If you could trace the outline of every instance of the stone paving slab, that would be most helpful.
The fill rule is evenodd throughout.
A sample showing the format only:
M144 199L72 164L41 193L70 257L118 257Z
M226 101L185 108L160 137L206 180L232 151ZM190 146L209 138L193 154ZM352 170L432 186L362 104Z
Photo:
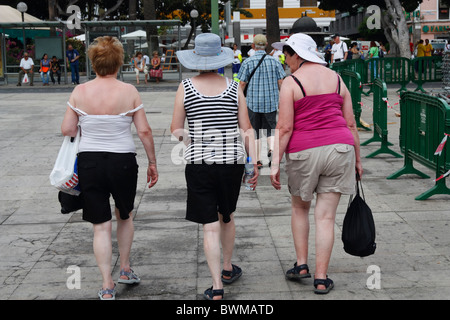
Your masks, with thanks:
M367 202L372 209L377 229L377 252L372 256L361 259L344 253L340 238L349 196L343 196L338 208L335 229L335 244L328 273L335 283L335 289L325 297L313 294L312 278L298 283L285 280L283 273L293 265L295 258L290 222L290 198L286 185L286 175L282 173L283 188L278 192L271 187L267 168L263 168L257 190L252 192L242 189L236 214L236 245L233 261L243 268L244 274L238 282L224 288L228 300L388 300L418 299L447 300L450 296L450 213L448 196L436 196L424 201L417 201L413 198L433 185L432 180L408 176L388 181L385 177L403 167L403 160L384 154L368 160L365 156L378 149L379 143L361 147L364 171L363 186ZM71 88L52 92L50 87L43 89L5 86L0 90L0 300L56 299L61 300L96 299L101 280L92 249L93 227L81 219L81 212L65 215L60 214L56 190L50 185L48 177L62 141L60 127ZM154 132L160 178L158 184L150 190L145 186L146 157L139 139L135 136L140 167L137 196L135 202L135 238L131 256L133 267L142 279L141 284L134 286L119 285L117 299L126 300L193 300L202 299L202 293L210 284L210 277L203 251L202 227L184 220L186 197L184 166L172 163L171 155L177 143L171 139L169 128L177 83L167 83L158 88L154 85L140 89L148 119ZM388 109L389 137L393 150L400 153L398 145L399 118L394 115L399 109L395 86L389 88L389 100L394 109ZM366 270L372 265L378 266L381 273L380 289L369 289L366 282L372 274ZM80 268L81 289L68 289L67 281L71 275L70 265ZM313 274L315 269L314 220L311 212L309 267ZM363 120L371 124L371 97L363 97ZM118 253L114 233L112 262L114 277L118 277ZM374 133L360 130L361 142L369 139ZM430 169L420 168L430 175Z

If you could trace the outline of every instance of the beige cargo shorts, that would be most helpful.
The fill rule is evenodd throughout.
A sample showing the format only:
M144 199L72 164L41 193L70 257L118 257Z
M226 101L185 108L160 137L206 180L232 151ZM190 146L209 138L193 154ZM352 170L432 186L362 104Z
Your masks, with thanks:
M286 165L285 169L288 176L288 184L289 192L294 196L299 196L304 201L310 201L314 199L314 192L319 194L324 193L335 192L343 194L351 194L355 193L356 178L354 146L346 144L333 144L304 150L299 152L286 154Z

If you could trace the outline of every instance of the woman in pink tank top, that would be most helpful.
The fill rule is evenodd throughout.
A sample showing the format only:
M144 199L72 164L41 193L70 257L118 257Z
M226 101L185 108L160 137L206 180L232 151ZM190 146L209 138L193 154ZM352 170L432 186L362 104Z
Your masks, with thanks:
M281 188L279 165L284 153L286 157L286 171L288 178L288 187L292 197L292 229L296 254L296 261L293 268L286 271L286 278L293 280L311 277L307 263L308 253L309 220L308 216L311 202L316 192L316 202L314 211L316 230L315 244L316 252L316 266L314 284L314 292L318 294L328 293L334 286L333 281L326 276L334 242L334 229L336 210L342 194L352 194L355 190L355 177L357 172L361 178L363 172L360 157L358 132L354 118L350 93L338 75L333 71L325 67L326 63L317 51L315 42L310 36L299 33L293 35L285 42L273 43L273 47L283 51L292 74L284 80L280 93L279 118L276 128L279 134L278 149L272 162L271 181L276 190Z

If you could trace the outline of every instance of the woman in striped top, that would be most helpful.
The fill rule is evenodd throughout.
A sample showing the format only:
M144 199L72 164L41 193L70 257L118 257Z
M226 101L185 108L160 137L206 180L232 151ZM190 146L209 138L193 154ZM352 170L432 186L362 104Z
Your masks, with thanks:
M231 49L221 47L220 38L214 34L200 34L195 41L195 49L177 52L178 59L188 69L200 70L200 74L181 83L176 94L171 130L174 136L187 145L185 153L186 166L185 173L188 193L186 219L195 222L203 224L205 254L212 277L213 285L203 293L206 299L224 299L223 283L231 283L241 276L242 270L231 262L235 238L235 227L233 215L239 195L244 169L245 152L241 142L243 137L248 156L254 156L254 134L248 116L245 98L238 83L218 75L216 70L232 62L234 57ZM258 169L254 162L255 175L250 181L253 187L257 185ZM187 117L189 132L184 131L184 124ZM223 268L221 273L221 244L223 252Z

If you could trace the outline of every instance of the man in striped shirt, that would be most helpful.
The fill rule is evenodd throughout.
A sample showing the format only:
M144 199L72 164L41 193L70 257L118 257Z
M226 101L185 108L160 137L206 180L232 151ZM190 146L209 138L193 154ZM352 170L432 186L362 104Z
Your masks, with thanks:
M276 59L269 55L264 56L267 43L266 37L260 33L254 37L254 41L256 53L242 63L238 76L241 85L243 89L248 85L246 99L250 121L256 132L257 160L259 168L263 166L260 157L260 130L267 130L268 144L268 157L271 158L274 140L274 130L276 126L276 117L278 108L279 94L279 89L283 80L286 75L282 66L278 59ZM251 73L257 68L250 80ZM263 59L259 67L257 67L262 58Z

